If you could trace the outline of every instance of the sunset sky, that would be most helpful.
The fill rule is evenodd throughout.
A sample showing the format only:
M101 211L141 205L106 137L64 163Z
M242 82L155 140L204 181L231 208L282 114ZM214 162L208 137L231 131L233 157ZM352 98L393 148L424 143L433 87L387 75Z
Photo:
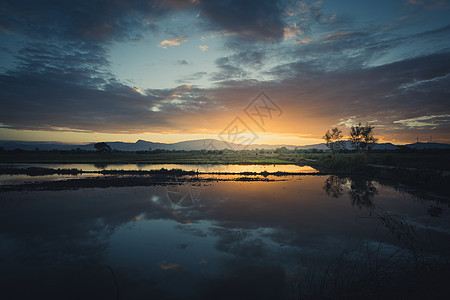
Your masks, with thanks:
M450 1L436 0L395 0L377 1L343 0L325 1L213 0L83 1L41 1L1 0L0 8L0 140L33 140L77 143L100 141L134 141L141 139L157 142L176 142L185 140L218 137L237 120L258 136L254 143L305 145L320 143L326 130L337 126L347 133L352 125L360 121L375 124L375 134L381 141L402 144L418 141L450 142ZM279 110L266 111L264 122L245 111L262 92L269 98L267 103Z

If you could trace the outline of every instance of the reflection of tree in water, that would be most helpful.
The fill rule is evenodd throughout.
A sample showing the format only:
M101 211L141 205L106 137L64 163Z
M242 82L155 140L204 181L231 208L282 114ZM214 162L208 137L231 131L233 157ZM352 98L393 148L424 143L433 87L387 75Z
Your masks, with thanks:
M334 175L330 175L325 182L323 188L327 194L332 197L337 198L341 197L345 192L346 184L349 180L350 184L350 190L347 192L351 200L352 206L356 206L360 208L365 207L370 208L374 208L374 204L373 202L374 196L378 193L376 188L370 180L366 180L359 178L342 178L338 176Z
M107 168L108 167L108 163L98 162L93 164L96 169L103 170Z
M338 176L334 175L332 175L328 177L328 178L325 182L325 186L324 184L323 189L326 191L327 195L337 198L341 197L344 193L344 184L345 184L347 180Z
M370 208L374 208L375 206L373 202L374 196L378 193L376 188L371 181L358 178L356 179L351 179L351 190L348 192L352 202L352 205L360 208L365 207Z

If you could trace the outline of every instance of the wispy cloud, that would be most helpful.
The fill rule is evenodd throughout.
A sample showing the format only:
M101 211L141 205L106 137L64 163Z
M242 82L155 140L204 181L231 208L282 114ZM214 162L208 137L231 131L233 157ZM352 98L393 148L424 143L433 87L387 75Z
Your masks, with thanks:
M406 3L410 5L422 5L423 3L423 1L421 0L407 0Z
M280 3L276 1L246 0L247 1L237 0L230 0L226 1L201 1L199 5L202 14L209 23L210 28L220 29L224 32L232 33L237 38L248 41L278 41L282 39L284 32L284 23L282 19L283 12Z
M207 76L207 72L201 71L199 72L198 72L191 74L187 76L182 77L182 78L177 80L177 82L181 84L186 83L190 83L190 82L202 79L206 74Z
M307 39L302 39L294 41L293 44L308 44L312 42L312 39L310 38L305 38Z
M209 47L206 45L200 45L199 47L203 52L207 51Z
M406 5L415 6L422 6L427 9L437 9L442 8L450 6L449 5L448 1L444 0L407 0L406 3Z
M450 123L450 114L445 114L443 115L430 115L407 119L394 121L393 123L398 124L400 124L411 128L424 127L434 127L438 125L442 125L444 123Z
M167 49L168 46L172 47L181 45L182 44L187 42L188 40L185 38L181 37L177 37L177 38L170 40L165 40L159 43L158 46L162 48Z
M284 28L284 39L290 39L300 35L304 34L304 30L299 27L295 22L292 26L288 26Z

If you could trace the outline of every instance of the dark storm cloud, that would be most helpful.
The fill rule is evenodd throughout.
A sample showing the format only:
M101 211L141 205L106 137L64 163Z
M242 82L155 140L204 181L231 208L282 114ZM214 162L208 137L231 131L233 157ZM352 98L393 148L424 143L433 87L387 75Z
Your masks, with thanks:
M89 118L84 119L84 115L94 116L98 113L98 118L90 119L95 123L106 123L114 115L128 114L132 111L146 115L144 107L148 109L154 98L136 93L133 89L122 84L110 73L107 48L112 42L139 39L147 31L157 30L157 21L174 11L196 7L205 12L211 22L226 30L232 28L235 33L256 34L257 38L263 38L263 27L274 25L275 34L267 32L270 37L279 37L282 25L278 15L280 11L274 1L251 1L213 2L202 1L199 5L191 1L157 0L153 1L79 1L75 2L57 1L3 1L0 7L0 30L9 34L29 37L15 55L17 68L5 72L1 78L2 91L0 100L5 108L17 109L13 114L3 111L2 122L13 127L18 126L18 113L25 117L29 107L33 107L33 114L23 119L23 128L31 128L33 120L40 119L37 129L67 120L64 109L81 114L75 118L89 123ZM218 62L221 68L232 74L234 68L225 62ZM187 79L199 79L206 74L198 71ZM237 25L235 17L236 8L243 23ZM224 16L215 20L215 16L221 15L221 10L227 11ZM187 65L187 60L179 60L178 64ZM47 125L41 123L45 120L49 121ZM257 53L252 60L258 59ZM26 108L19 113L21 107Z
M262 0L221 0L217 1L200 1L199 5L201 12L211 23L213 29L219 28L230 34L235 34L247 40L264 41L277 41L282 40L284 24L282 20L282 11L280 1Z
M0 29L5 32L17 34L23 34L35 38L51 38L89 41L97 43L113 40L134 39L140 38L142 31L156 29L155 21L170 10L167 6L158 1L121 1L117 0L111 1L93 1L85 0L73 2L69 1L31 1L3 1L0 10Z
M75 79L73 73L65 80L57 80L53 78L48 78L44 75L34 74L33 75L16 77L12 76L0 76L0 83L2 94L2 103L4 108L0 114L2 122L12 128L51 130L56 128L63 127L89 131L106 130L110 132L131 129L134 125L128 124L123 127L117 124L124 122L131 115L143 119L139 122L150 123L152 119L145 105L153 99L146 99L130 88L119 84L109 84L101 80L91 80L86 84L81 77L80 81L71 83L70 79ZM89 88L97 83L102 83L102 89Z
M62 73L58 77L51 69L43 73L36 72L27 74L18 72L0 76L0 84L2 109L0 113L0 119L2 123L14 129L57 130L67 129L76 131L122 133L138 133L149 129L162 130L175 127L170 121L180 115L203 109L210 109L209 105L199 106L205 100L195 90L185 86L164 90L147 90L141 94L132 88L105 76L96 77L95 73L83 68L76 70L72 70L66 74Z
M173 116L197 108L199 101L191 90L189 96L179 88L148 91L142 94L121 82L109 71L108 48L113 42L139 39L145 32L157 30L156 22L171 12L191 6L192 1L158 1L78 1L74 3L62 1L5 1L0 4L0 30L11 35L26 36L14 56L16 60L16 68L4 71L0 78L0 102L2 106L0 121L4 126L15 129L95 131L106 132L141 132L145 130L171 127L167 111ZM184 93L183 100L173 101L180 95L176 93ZM185 65L188 61L180 60L178 64Z
M352 72L339 72L325 76L323 85L327 85L330 97L343 98L339 103L348 105L343 106L342 110L347 110L350 115L371 115L387 113L394 110L398 115L417 114L427 114L445 111L445 103L450 91L446 89L436 89L436 84L448 86L449 79L445 75L450 74L450 53L442 53L396 62L381 66L356 70ZM412 86L408 91L404 87L419 82L423 83L420 88ZM430 80L435 82L425 82Z
M95 42L102 42L114 40L140 39L144 31L153 31L158 29L157 21L170 12L188 9L198 9L211 29L219 29L229 33L238 35L250 40L276 41L281 39L283 35L282 11L280 1L260 0L204 1L195 2L191 1L158 0L148 1L92 1L86 0L73 2L69 1L2 1L0 12L0 30L7 33L22 34L35 38L45 38L74 39Z
M131 88L120 83L109 70L110 63L107 58L108 46L113 42L139 39L144 32L156 30L155 20L170 12L170 7L159 1L79 1L75 2L57 1L3 1L0 7L0 29L8 34L26 37L15 55L17 68L4 72L0 79L1 92L0 102L4 108L1 113L1 122L12 128L42 129L67 128L90 131L105 130L109 132L132 131L150 124L161 124L159 119L153 118L152 102L160 98L141 95ZM132 114L141 121L121 127L125 120L129 120Z
M88 0L74 1L53 1L49 0L39 1L17 1L5 0L0 5L0 31L11 34L22 34L34 38L43 38L72 39L94 42L122 41L142 38L145 32L159 30L158 21L170 13L182 10L194 10L200 12L200 20L208 29L223 31L229 34L233 34L250 41L278 41L282 39L284 25L283 18L283 8L289 1L254 0L208 1L173 0L126 1L114 0L106 0L92 1Z
M17 68L8 72L0 77L0 84L1 88L0 101L5 109L0 113L2 122L13 128L41 129L70 128L80 130L95 131L103 127L109 131L124 130L114 125L124 121L131 113L144 118L143 123L151 123L149 116L148 109L157 97L145 97L129 87L119 83L109 71L104 48L98 45L82 42L69 42L53 44L52 43L31 43L19 50ZM128 124L130 131L140 124Z

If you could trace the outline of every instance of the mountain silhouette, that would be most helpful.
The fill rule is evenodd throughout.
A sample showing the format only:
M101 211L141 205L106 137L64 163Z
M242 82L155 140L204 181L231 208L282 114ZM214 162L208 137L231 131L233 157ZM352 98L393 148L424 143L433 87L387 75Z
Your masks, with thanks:
M313 149L324 150L328 149L324 143L315 144L303 146L289 145L284 145L252 144L248 146L234 143L227 142L215 139L201 139L197 140L190 140L173 143L162 143L140 140L134 143L114 141L115 142L106 142L113 150L124 151L144 151L160 149L163 150L214 150L231 149L235 150L248 149L259 149L272 150L278 148L285 147L291 150L297 149L302 150ZM37 148L40 150L73 150L78 148L82 150L95 150L94 143L82 144L71 144L56 142L22 141L0 141L0 146L7 150L21 149L30 151ZM402 145L412 149L450 149L450 144L436 143L419 143ZM375 145L374 150L395 150L400 147L391 143L381 143ZM350 141L344 141L345 149L352 149Z

